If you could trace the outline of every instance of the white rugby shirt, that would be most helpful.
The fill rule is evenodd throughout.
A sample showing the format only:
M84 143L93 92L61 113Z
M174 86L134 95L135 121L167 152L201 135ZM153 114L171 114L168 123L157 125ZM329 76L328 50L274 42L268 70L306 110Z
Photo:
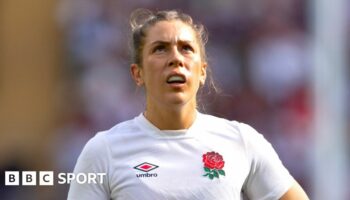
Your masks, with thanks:
M152 124L141 114L133 119L118 124L109 130L96 134L85 146L75 166L74 173L107 173L102 183L79 184L76 180L71 183L68 195L68 200L196 200L239 200L244 196L252 200L277 200L292 186L293 179L283 165L269 142L261 135L248 125L204 114L197 112L196 120L190 128L185 130L160 130ZM221 155L225 163L222 171L216 170L209 170L204 168L203 155L209 152L215 152Z

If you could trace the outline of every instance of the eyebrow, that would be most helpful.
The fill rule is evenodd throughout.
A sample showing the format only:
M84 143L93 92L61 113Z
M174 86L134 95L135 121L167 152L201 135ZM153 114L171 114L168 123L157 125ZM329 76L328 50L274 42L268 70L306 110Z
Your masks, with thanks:
M160 44L166 45L171 43L173 42L169 41L158 40L153 42L149 45L152 46ZM193 44L193 41L187 40L178 40L177 43L186 43Z

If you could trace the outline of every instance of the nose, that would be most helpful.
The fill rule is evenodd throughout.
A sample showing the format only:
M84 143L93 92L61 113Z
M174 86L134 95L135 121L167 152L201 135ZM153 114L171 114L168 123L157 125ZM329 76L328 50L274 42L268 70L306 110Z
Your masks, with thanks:
M183 55L179 51L177 47L174 47L171 52L170 57L168 62L168 66L171 67L183 67L184 65L184 59Z

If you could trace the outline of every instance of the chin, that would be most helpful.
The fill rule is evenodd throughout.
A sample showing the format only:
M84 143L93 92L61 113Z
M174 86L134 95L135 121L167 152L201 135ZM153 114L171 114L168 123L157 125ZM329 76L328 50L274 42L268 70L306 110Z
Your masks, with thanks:
M188 95L182 94L170 94L172 95L167 95L166 99L168 103L168 104L172 105L176 105L181 106L179 105L184 105L190 101L190 97L189 99Z
M186 102L184 98L178 97L175 97L171 98L167 101L171 104L180 105L185 104L185 102Z

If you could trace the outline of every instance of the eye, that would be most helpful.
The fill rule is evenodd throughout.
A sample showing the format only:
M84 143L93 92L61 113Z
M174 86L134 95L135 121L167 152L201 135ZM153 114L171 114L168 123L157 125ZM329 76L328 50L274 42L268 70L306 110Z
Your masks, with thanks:
M186 44L182 46L182 49L186 52L194 52L194 50L192 46L190 45Z
M166 50L166 46L164 45L158 45L154 47L152 52L155 53L165 52Z

